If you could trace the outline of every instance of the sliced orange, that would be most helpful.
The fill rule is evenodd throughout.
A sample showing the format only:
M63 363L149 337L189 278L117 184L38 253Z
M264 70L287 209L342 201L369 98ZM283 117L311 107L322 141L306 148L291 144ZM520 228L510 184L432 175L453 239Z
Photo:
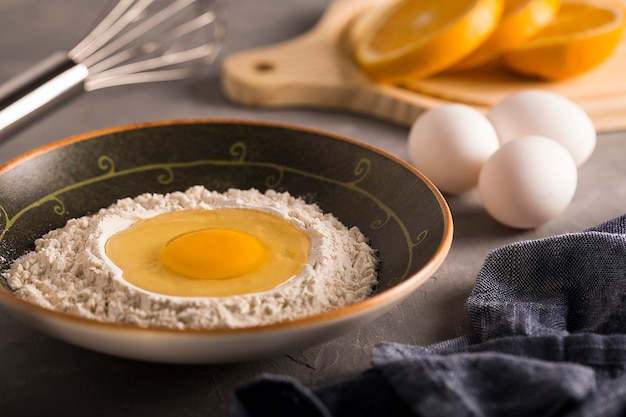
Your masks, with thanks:
M507 50L514 48L533 36L550 23L555 17L561 2L560 0L505 0L502 17L497 27L491 35L474 51L470 55L451 67L452 70L465 70L479 66L491 60Z
M505 65L515 72L548 80L561 80L580 75L594 68L611 56L619 43L624 30L624 10L612 4L597 1L589 2L582 0L563 0L555 19L535 37L503 55Z
M369 76L376 81L395 83L423 78L445 69L466 56L481 44L496 27L504 7L503 0L395 0L385 7L377 9L377 16L368 16L368 24L359 28L358 35L353 41L355 59Z

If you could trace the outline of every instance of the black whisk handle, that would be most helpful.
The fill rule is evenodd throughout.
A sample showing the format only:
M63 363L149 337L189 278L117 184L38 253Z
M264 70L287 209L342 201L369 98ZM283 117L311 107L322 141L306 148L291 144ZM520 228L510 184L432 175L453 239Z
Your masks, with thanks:
M76 63L69 58L65 52L58 52L48 57L27 71L0 85L0 138L20 126L29 118L37 115L54 103L66 96L77 91L82 91L85 80L88 75L88 69L84 65Z

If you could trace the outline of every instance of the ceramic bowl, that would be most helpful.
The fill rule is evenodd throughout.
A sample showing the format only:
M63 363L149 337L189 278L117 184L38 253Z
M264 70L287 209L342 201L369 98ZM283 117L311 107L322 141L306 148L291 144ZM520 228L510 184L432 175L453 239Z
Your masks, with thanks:
M141 360L174 363L218 363L256 359L285 353L323 342L369 323L391 309L428 279L445 259L452 241L452 218L444 198L427 178L404 161L359 141L301 127L255 122L219 120L185 120L159 122L106 129L73 137L47 145L15 159L0 167L0 269L4 270L21 255L34 249L34 241L48 231L64 226L68 219L93 213L125 197L132 197L146 192L167 193L199 184L221 192L231 188L285 191L318 204L323 211L332 213L347 226L357 226L369 239L380 259L379 285L372 297L335 311L277 324L225 330L170 330L99 322L48 310L17 298L4 280L0 280L0 307L28 325L61 340L103 353Z

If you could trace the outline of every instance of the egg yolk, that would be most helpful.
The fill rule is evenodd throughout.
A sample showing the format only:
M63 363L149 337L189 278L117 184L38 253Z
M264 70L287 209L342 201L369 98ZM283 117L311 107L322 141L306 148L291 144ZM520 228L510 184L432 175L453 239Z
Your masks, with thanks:
M160 252L160 257L162 264L175 272L192 278L209 279L219 279L230 278L248 273L258 268L267 257L267 249L258 239L247 233L236 230L224 229L205 229L190 232L177 236L167 242Z
M122 272L122 278L129 283L144 290L165 295L189 297L217 297L238 295L271 290L298 274L308 259L310 241L307 234L282 218L259 210L230 208L210 210L188 210L168 212L150 218L138 220L126 229L112 235L105 244L105 254Z

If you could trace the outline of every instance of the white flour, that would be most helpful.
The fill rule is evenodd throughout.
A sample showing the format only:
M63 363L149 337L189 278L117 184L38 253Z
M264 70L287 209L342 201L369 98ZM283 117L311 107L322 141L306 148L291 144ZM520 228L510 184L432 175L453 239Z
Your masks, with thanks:
M338 308L366 298L375 286L377 261L373 250L357 227L348 229L330 214L325 214L317 207L284 193L269 190L264 194L256 190L230 190L222 194L197 186L184 191L167 194L145 194L132 199L124 199L94 215L70 220L65 227L50 232L36 241L36 249L17 260L3 275L17 296L50 309L102 321L171 328L229 328L269 324L308 316ZM104 244L111 235L127 227L139 218L148 218L167 211L194 209L213 209L226 207L245 207L265 210L282 217L308 233L311 241L309 260L299 275L270 291L229 297L183 298L149 293L128 284L121 277L121 271L105 255Z

